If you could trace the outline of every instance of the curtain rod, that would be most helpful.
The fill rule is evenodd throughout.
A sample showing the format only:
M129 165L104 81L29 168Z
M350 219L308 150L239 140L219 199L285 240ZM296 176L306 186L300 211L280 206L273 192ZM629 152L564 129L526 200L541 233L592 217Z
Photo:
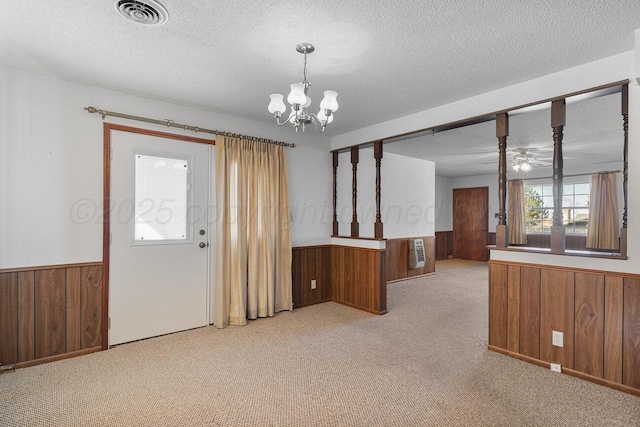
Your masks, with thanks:
M619 173L623 171L619 170L616 170L614 171L604 171L593 173L571 174L567 175L563 175L563 178L568 177L589 176L596 174L600 175L612 173ZM529 178L528 180L544 179L548 179L553 178L553 176L550 176L546 177L541 177ZM517 181L521 180L523 181L528 179L520 178L518 179L510 179L507 181Z
M150 123L154 124L165 125L168 127L174 127L192 131L239 138L247 139L286 147L295 148L296 144L256 137L222 131L214 130L176 123L172 120L167 119L163 120L152 119L144 117L120 113L98 109L89 105L88 107L83 108L90 113L99 113L104 121L105 116L111 116Z

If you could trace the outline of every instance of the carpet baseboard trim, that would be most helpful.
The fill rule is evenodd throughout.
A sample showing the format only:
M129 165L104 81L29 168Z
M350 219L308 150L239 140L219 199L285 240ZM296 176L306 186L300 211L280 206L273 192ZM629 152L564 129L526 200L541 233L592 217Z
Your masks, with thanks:
M24 362L20 362L15 364L16 368L25 368L41 364L57 361L79 356L90 354L102 350L102 346L93 347L81 350L65 353L57 355L41 358Z
M331 299L331 301L360 310L374 314L378 315L382 315L387 314L388 310L379 311L372 309L364 307L358 305L335 299Z
M323 299L304 304L305 305L295 305L293 306L294 310L297 309L311 306L324 303L333 301L333 300L329 298L330 299Z
M417 278L428 276L435 275L435 271L433 272L427 273L414 276L406 277L397 279L389 280L387 281L388 285L389 283L393 283L405 281Z
M608 387L622 392L640 397L640 390L626 385L610 381L568 368L562 367L562 373L584 380ZM524 355L490 345L489 344L488 349L495 352L545 368L550 369L550 363Z

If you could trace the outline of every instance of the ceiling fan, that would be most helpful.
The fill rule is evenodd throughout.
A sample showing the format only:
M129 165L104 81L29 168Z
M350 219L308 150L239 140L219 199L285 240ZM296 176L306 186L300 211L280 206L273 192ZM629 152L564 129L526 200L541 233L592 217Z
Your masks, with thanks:
M529 172L533 166L539 166L544 167L553 165L546 159L551 159L546 157L542 158L535 158L531 151L536 151L539 149L533 148L518 148L509 151L514 154L512 158L508 163L508 166L515 171ZM482 163L485 164L494 164L498 162L496 161Z
M551 166L551 163L539 158L539 159L534 158L533 154L530 154L528 149L524 148L518 148L520 149L513 150L515 154L509 166L515 171L529 172L532 168L532 166Z

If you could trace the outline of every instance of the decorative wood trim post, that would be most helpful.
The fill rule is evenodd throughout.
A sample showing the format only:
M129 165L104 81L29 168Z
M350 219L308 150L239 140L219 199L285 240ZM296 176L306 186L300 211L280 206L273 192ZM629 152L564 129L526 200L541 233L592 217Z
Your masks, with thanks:
M508 113L503 113L496 116L496 137L498 138L499 156L499 203L498 224L496 227L496 247L509 247L509 235L506 214L506 203L507 191L506 187L507 175L507 167L506 154L508 130Z
M376 220L374 226L374 237L377 239L383 239L383 224L381 220L381 162L383 155L383 146L382 141L376 141L374 144L374 156L376 164L376 188L375 192L376 196Z
M359 147L351 147L352 178L352 208L351 237L359 237L359 224L357 220L357 167L359 160Z
M622 227L620 233L620 253L623 257L627 255L627 220L628 186L628 85L623 85L621 90L622 98L622 111L624 137L623 160L623 206Z
M553 129L554 152L553 157L553 201L554 205L553 218L553 224L551 228L550 247L552 253L563 253L565 250L565 229L563 225L563 215L562 211L563 193L563 156L562 151L563 129L565 124L566 112L566 101L564 99L552 101L551 112L551 125Z
M333 223L332 236L338 236L339 232L337 212L337 170L339 162L338 160L339 156L338 150L332 153L333 159Z

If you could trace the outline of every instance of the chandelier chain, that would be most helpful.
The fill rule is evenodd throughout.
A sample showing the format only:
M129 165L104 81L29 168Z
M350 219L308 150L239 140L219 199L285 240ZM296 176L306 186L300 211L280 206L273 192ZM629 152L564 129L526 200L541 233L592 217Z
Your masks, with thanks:
M308 54L304 53L304 82L307 82L307 55Z

